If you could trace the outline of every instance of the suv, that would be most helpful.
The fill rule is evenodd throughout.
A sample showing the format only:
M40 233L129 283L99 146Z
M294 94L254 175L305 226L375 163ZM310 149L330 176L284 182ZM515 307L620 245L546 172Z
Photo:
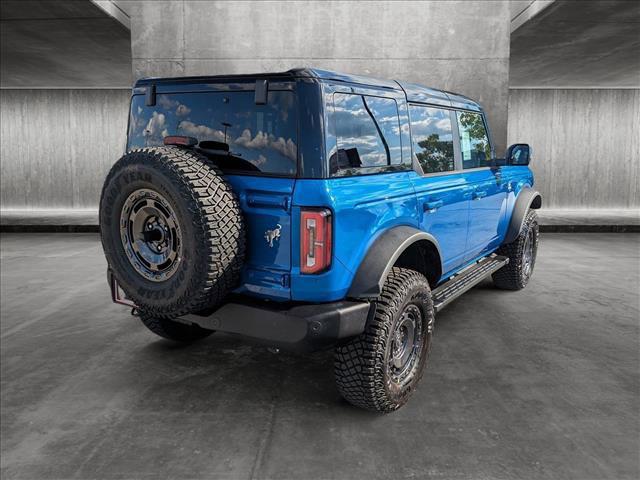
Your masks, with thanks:
M115 163L106 179L100 202L100 226L113 301L130 306L152 332L174 341L192 342L219 330L256 339L271 346L306 351L335 347L335 374L338 390L351 404L384 413L403 406L422 375L430 349L436 312L490 274L499 289L520 290L528 283L535 263L538 240L537 210L542 198L533 188L529 145L511 145L504 159L495 159L482 107L466 97L413 84L362 77L314 69L297 69L275 74L140 79L134 86L131 99L126 154Z

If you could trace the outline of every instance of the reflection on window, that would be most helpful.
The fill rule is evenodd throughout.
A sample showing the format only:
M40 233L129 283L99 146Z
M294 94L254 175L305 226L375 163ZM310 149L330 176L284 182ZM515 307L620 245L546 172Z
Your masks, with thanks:
M366 167L383 167L393 165L400 165L402 161L398 112L395 100L386 98L349 94L335 93L334 99L333 117L329 127L337 139L337 150L332 152L330 159L330 167L332 174L342 170L356 169Z
M411 130L414 153L424 172L425 173L444 172L454 170L454 155L451 119L449 111L440 109L420 106L410 106Z
M198 149L224 170L289 175L295 174L297 161L297 124L295 98L293 91L273 91L268 92L267 105L256 105L254 91L236 91L158 94L156 106L146 107L144 95L137 95L132 98L128 145L128 149L162 145L166 135L178 135L195 137L199 142Z
M481 114L475 113L458 111L457 115L461 146L461 152L463 163L463 168L467 169L471 168L484 167L488 165L491 157L491 153L490 144Z

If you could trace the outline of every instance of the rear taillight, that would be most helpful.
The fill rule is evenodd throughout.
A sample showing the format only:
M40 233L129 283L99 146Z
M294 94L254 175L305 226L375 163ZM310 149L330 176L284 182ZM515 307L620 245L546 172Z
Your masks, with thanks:
M306 209L301 211L301 260L300 267L302 273L309 274L318 273L330 267L332 252L332 223L331 212L326 209Z

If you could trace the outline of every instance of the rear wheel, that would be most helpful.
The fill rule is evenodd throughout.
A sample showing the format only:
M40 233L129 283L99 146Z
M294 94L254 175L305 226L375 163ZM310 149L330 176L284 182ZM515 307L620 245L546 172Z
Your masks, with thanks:
M526 217L521 231L518 237L511 243L501 246L496 253L509 258L509 263L491 275L495 286L501 289L512 290L519 290L524 288L528 283L532 275L536 260L539 236L538 218L535 210L529 210Z
M422 376L429 354L434 323L434 314L430 288L425 277L419 273L411 270L394 267L387 278L381 294L375 301L375 314L361 335L336 348L335 359L335 372L337 387L343 397L352 404L372 411L387 412L395 410L405 404Z
M156 318L169 318L216 307L238 282L245 249L245 236L243 220L237 199L219 170L205 158L194 151L172 147L158 147L131 151L124 155L112 168L105 182L100 202L100 226L102 243L107 261L117 281L129 298L143 311Z

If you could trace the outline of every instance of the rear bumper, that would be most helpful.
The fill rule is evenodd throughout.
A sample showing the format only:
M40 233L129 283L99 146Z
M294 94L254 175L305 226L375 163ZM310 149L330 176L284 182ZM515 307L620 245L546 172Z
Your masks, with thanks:
M356 301L340 301L326 304L310 304L281 307L261 304L227 303L210 315L206 316L191 314L175 319L185 323L193 323L208 329L241 335L269 345L278 347L288 350L309 352L329 348L344 339L358 335L364 331L371 303Z
M274 303L259 302L243 297L236 297L209 315L190 314L174 319L183 323L196 324L204 328L243 336L265 344L289 350L309 352L329 348L342 340L358 335L364 331L371 307L370 302L360 301L341 301L330 303L285 305ZM116 303L135 308L134 304L125 296L111 272L108 270L108 279L111 291L112 300Z

